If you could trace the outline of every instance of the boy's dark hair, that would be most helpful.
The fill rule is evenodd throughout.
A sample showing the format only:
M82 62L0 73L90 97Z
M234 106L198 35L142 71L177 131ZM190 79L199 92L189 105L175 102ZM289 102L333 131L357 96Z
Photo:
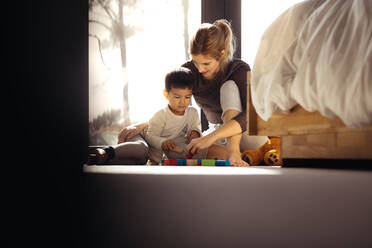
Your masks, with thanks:
M192 90L193 88L193 78L192 73L188 68L182 67L180 67L175 69L168 73L167 74L165 78L165 88L168 93L172 88L179 88L183 89L187 88Z

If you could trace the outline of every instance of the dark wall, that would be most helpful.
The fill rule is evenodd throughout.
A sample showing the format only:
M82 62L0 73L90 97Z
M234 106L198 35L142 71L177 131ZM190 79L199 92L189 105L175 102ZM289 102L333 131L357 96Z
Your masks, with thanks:
M15 222L17 232L24 230L28 238L19 235L13 242L22 242L27 241L43 247L79 247L80 223L80 184L83 164L86 160L88 144L88 1L29 1L20 9L14 6L12 36L8 36L11 41L17 56L12 59L12 67L15 71L12 84L13 102L12 127L16 136L11 138L10 149L14 167L20 172L11 179L21 187L21 193L12 195L22 202L17 204L20 209L14 216L24 218L21 225ZM25 180L18 180L21 175Z
M231 22L234 34L236 38L237 44L237 48L235 54L235 58L241 58L241 48L240 44L241 38L241 0L202 0L202 22L212 23L218 19L225 19Z

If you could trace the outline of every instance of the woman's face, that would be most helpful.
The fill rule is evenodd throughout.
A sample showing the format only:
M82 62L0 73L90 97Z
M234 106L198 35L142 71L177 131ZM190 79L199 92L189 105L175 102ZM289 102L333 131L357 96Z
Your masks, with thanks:
M199 54L197 55L192 55L192 59L195 66L205 79L210 80L214 78L219 71L220 69L220 62L217 60L211 57L205 55Z

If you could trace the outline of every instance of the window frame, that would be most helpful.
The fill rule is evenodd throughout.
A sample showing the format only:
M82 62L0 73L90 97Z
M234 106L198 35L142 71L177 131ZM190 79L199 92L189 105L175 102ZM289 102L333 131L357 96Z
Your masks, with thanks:
M201 12L202 23L207 23L205 22L212 23L218 19L225 19L231 22L232 27L236 40L236 50L234 56L236 58L241 58L241 0L202 0Z
M241 0L201 0L201 5L202 3L201 9L202 13L201 14L201 23L212 23L216 20L221 19L225 19L231 22L232 29L236 39L236 49L234 55L235 58L241 59ZM201 127L202 131L208 130L209 126L209 123L203 111L201 109L200 111Z

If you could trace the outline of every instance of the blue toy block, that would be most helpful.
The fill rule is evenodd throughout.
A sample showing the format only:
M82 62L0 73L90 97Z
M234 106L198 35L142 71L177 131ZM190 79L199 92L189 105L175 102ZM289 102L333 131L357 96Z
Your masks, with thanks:
M214 165L219 166L230 166L230 164L228 160L216 160L216 164Z
M187 164L187 160L185 159L177 159L177 165L182 166L188 165Z

